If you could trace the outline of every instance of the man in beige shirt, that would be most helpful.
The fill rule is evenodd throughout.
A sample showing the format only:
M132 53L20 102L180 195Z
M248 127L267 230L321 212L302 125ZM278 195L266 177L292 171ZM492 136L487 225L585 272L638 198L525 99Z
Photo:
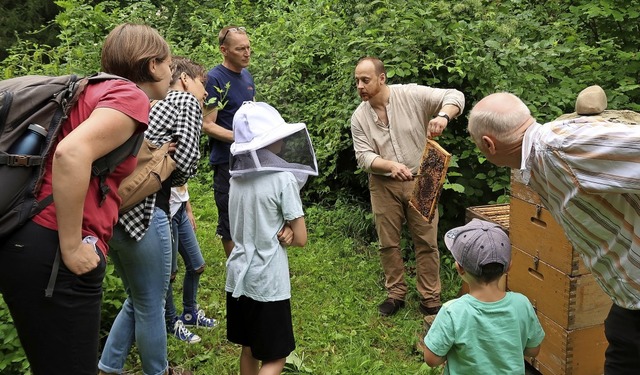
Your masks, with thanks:
M438 213L430 224L409 203L414 186L414 176L418 170L427 138L440 135L450 121L460 114L464 108L464 95L457 90L433 88L414 84L402 85L387 85L384 65L378 58L366 57L360 60L355 69L355 77L358 93L363 101L351 116L351 129L358 166L369 174L369 184L372 208L379 242L381 262L385 276L386 300L378 306L381 315L388 316L395 314L404 305L407 287L404 277L404 264L400 244L402 225L406 221L414 243L416 263L416 283L420 299L420 311L425 315L436 315L440 307L439 253L437 243Z

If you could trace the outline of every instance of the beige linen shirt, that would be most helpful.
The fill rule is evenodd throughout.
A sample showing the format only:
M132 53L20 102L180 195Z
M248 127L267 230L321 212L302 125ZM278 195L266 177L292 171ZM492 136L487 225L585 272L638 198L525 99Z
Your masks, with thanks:
M460 91L453 89L440 89L414 84L388 85L390 92L389 102L386 107L389 125L382 123L368 101L362 102L354 112L351 118L351 130L358 167L371 174L371 164L377 157L401 163L407 166L413 173L417 173L427 138L427 126L429 122L444 105L451 104L457 106L462 113L465 103L464 96Z

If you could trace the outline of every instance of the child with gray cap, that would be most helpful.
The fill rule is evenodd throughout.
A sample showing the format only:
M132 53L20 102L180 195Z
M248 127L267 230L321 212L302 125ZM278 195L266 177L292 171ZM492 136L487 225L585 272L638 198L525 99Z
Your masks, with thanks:
M265 103L257 102L245 102L234 115L233 124L234 142L231 147L229 206L230 231L234 246L227 260L226 290L227 294L227 337L229 341L241 345L240 370L241 375L270 374L280 374L286 362L286 358L295 348L290 305L291 292L287 251L288 246L304 246L308 238L299 191L310 175L317 175L317 164L311 141L304 123L286 123L276 109Z
M510 269L511 259L511 244L508 236L497 223L474 219L465 225L449 230L445 235L444 242L454 257L458 274L469 286L469 293L444 303L424 339L425 346L424 359L430 367L436 366L446 362L444 374L525 374L524 356L534 357L539 353L540 345L544 337L544 332L529 300L520 293L503 291L499 286L499 278Z

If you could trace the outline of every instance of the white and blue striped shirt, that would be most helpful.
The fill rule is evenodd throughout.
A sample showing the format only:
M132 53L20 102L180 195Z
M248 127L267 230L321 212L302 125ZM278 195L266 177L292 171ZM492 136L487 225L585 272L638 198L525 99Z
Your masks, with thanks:
M562 225L568 238L600 285L616 304L627 309L640 309L640 126L609 122L593 117L583 117L575 119L552 122L544 125L534 124L524 134L521 171L524 182L537 192L558 223Z

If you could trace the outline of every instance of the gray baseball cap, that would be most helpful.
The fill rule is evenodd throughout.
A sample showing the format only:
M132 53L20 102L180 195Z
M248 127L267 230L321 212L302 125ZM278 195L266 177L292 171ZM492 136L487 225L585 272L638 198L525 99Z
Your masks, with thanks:
M495 223L478 219L473 219L464 226L454 228L450 230L445 234L444 239L445 244L452 254L455 260L468 272L474 275L478 276L482 274L482 266L491 263L498 263L503 265L505 272L511 261L511 244L508 236L501 226Z

